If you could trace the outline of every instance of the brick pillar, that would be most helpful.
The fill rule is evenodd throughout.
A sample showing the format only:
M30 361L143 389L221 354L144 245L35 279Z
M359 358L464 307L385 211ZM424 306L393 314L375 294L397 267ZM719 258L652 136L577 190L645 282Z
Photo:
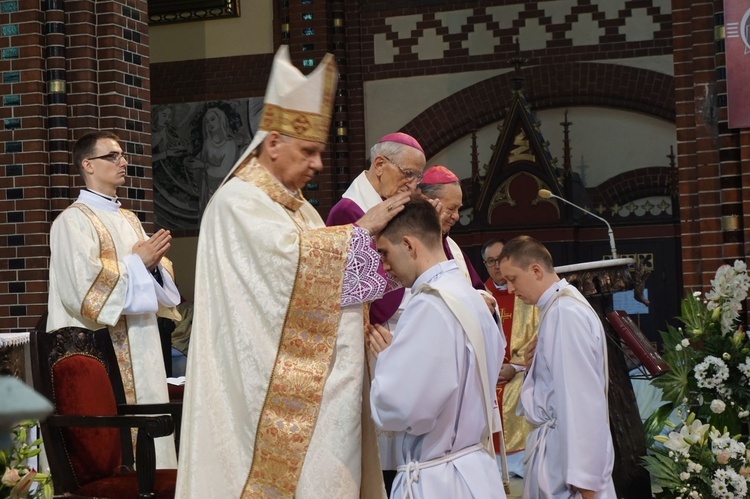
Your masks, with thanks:
M147 4L146 0L125 2L84 0L11 1L1 0L0 15L2 56L0 60L3 127L0 131L0 303L0 330L23 330L32 328L46 308L49 258L49 230L51 222L77 195L81 182L75 168L71 166L70 150L74 141L84 133L100 128L112 130L123 139L123 146L131 156L130 177L119 193L125 207L135 210L150 232L152 219Z
M34 318L43 312L46 302L48 254L49 211L48 148L46 121L43 45L44 15L37 0L0 1L0 24L2 28L0 70L2 74L2 113L3 126L0 132L0 246L0 331L25 329L34 326Z
M703 1L676 0L673 4L674 61L675 69L676 125L677 129L681 233L684 282L686 288L706 286L721 263L745 257L744 241L748 239L741 226L748 227L743 208L750 192L743 184L747 182L742 175L742 164L747 164L747 148L740 150L741 131L728 129L726 119L726 94L723 39L715 28L723 23L723 0Z
M351 138L353 134L363 135L364 131L362 116L358 115L361 129L353 133L351 120L352 108L362 110L361 77L355 72L353 78L350 66L351 54L349 21L352 7L344 0L329 0L304 4L298 0L283 0L274 3L275 23L278 28L274 36L275 45L285 44L289 45L292 62L305 73L309 73L328 52L334 54L340 74L329 141L323 160L325 168L305 189L305 195L325 219L332 205L338 201L353 177L350 167L352 163L359 165L361 154L353 154ZM359 54L358 46L353 54Z

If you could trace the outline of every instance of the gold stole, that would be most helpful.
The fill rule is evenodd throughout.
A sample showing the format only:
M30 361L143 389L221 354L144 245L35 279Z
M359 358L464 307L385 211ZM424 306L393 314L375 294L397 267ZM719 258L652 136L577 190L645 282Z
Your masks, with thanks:
M235 170L235 176L259 188L273 200L284 207L299 231L299 260L286 317L283 325L276 359L260 416L255 438L252 464L241 497L293 497L298 483L306 453L315 427L325 385L332 363L341 312L340 306L344 269L351 236L352 225L311 229L300 210L305 202L294 197L258 163L255 157Z
M518 416L515 412L520 396L520 392L524 377L522 373L518 373L512 380L503 387L501 406L503 414L503 426L507 454L525 449L526 438L531 428L523 416ZM539 318L539 311L537 307L523 303L520 299L515 298L510 341L510 362L516 364L524 364L523 354L528 344L535 335Z
M92 224L97 234L100 245L100 257L102 269L84 298L81 308L81 316L96 322L104 306L120 278L119 267L115 245L110 233L105 225L90 207L82 203L74 203L69 208L76 208L85 214ZM137 400L129 344L126 318L122 315L115 325L108 328L115 352L126 398L127 404L135 404ZM134 213L120 208L120 213L124 216L136 233L141 242L143 238L140 222Z

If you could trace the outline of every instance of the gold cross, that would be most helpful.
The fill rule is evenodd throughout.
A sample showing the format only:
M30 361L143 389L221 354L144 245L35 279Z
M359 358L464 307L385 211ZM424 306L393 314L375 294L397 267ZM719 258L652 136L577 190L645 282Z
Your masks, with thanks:
M505 309L504 308L500 308L500 314L501 322L505 322L503 321L507 318L511 318L512 317L512 313L507 313Z

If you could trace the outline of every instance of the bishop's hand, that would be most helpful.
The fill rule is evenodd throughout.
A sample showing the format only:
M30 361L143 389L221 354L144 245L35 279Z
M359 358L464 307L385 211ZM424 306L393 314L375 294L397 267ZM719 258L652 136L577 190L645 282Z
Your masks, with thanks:
M384 229L388 222L397 214L402 211L404 206L410 200L410 194L406 192L402 193L398 193L375 206L369 210L357 221L357 225L367 230L374 236Z

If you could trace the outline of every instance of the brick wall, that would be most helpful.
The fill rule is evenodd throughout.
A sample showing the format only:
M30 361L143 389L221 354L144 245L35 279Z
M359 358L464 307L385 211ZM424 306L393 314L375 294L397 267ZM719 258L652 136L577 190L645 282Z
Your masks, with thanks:
M667 75L636 68L608 64L570 63L561 63L527 68L522 71L525 77L524 93L531 105L536 109L571 106L601 106L641 112L667 120L674 121L674 103L673 78ZM433 105L403 127L404 131L417 137L429 158L456 140L469 134L475 129L500 120L504 117L507 105L512 94L512 73L492 77L470 86Z
M726 91L723 31L715 29L723 27L723 4L722 0L694 2L678 0L673 3L676 117L678 145L677 156L679 171L680 215L684 282L686 287L706 286L721 263L746 258L750 211L750 183L747 175L742 175L742 165L748 166L748 130L732 130L727 127Z
M152 209L150 143L150 106L148 60L147 1L48 0L44 2L21 0L0 2L0 24L4 29L0 41L3 51L1 60L3 105L0 109L4 123L0 136L0 286L0 330L31 329L46 308L49 255L49 230L51 222L77 195L81 182L72 166L69 152L74 141L84 133L96 129L112 129L121 137L124 149L130 154L129 179L119 193L125 207L134 210L145 224L147 232L152 229Z

